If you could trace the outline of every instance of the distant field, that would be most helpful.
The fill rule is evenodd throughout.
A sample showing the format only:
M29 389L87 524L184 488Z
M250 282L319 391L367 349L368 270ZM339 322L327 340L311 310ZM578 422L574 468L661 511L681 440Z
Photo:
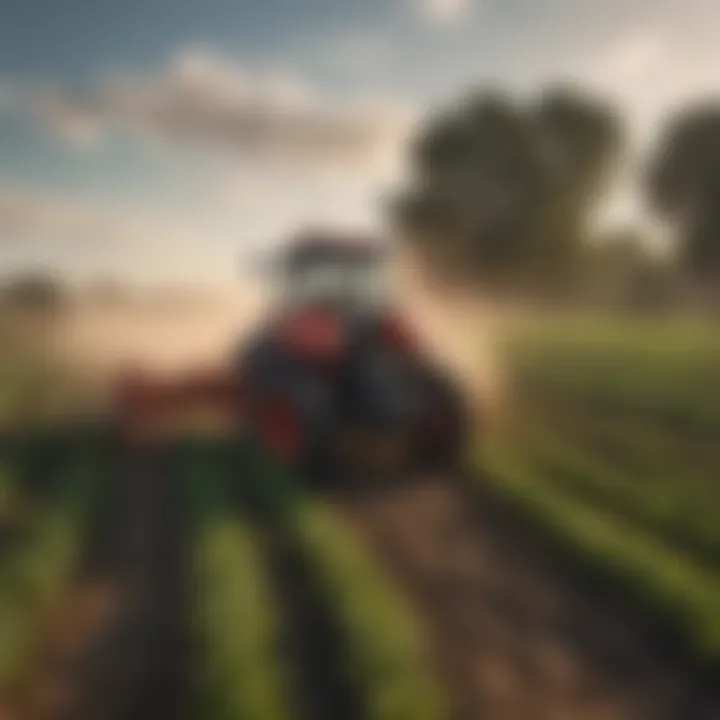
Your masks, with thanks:
M510 419L500 438L487 455L491 476L503 492L510 494L582 554L622 581L625 587L676 621L695 648L720 658L720 372L720 335L717 328L703 323L639 321L564 320L516 324L506 334L502 354L512 389Z
M83 300L54 313L30 313L0 309L0 429L22 422L53 419L85 403L96 403L119 370L140 367L152 373L170 373L224 364L234 352L239 336L250 327L261 301L249 299L242 294L208 294L187 297L141 298L109 305Z

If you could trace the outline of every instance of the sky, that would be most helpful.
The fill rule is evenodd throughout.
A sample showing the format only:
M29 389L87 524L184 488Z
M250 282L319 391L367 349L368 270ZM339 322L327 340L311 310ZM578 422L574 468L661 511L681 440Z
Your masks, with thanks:
M119 278L151 282L196 280L231 283L243 262L303 225L321 224L353 229L382 229L382 200L402 175L404 150L418 124L430 111L485 83L530 97L548 82L573 79L620 103L626 111L635 152L649 145L663 120L679 103L710 93L720 96L720 4L715 0L262 0L0 0L0 269L52 268L75 280ZM645 220L631 174L626 172L604 210L607 221L640 223Z

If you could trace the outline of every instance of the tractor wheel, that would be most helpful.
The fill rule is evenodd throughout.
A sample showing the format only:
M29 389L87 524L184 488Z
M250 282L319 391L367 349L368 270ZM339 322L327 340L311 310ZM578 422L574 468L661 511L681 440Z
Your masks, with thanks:
M339 472L334 443L331 438L313 426L297 407L285 401L279 401L265 407L260 416L257 426L260 445L272 456L278 459L299 476L299 480L311 487L317 489L328 487L334 482Z
M431 441L420 448L420 466L422 470L442 473L453 477L457 476L461 469L468 433L466 412L459 394L449 381L436 377L431 379L430 388L434 396L433 414L437 421L437 429Z

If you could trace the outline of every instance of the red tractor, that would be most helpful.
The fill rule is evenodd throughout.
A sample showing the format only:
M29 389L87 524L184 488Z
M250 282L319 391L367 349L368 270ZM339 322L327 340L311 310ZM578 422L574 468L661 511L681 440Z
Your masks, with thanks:
M259 445L311 478L340 477L351 472L405 472L414 469L451 469L459 462L467 422L460 394L450 378L428 359L412 330L409 322L393 304L386 247L370 239L339 238L333 234L315 233L299 236L272 265L282 290L266 324L242 346L229 377L202 377L164 390L147 384L140 391L136 380L125 388L126 407L132 398L137 411L128 414L135 419L149 409L204 399L223 406Z
M307 471L308 476L351 471L404 470L427 467L449 468L458 462L464 440L465 418L460 394L448 375L436 368L421 348L409 322L393 304L386 247L372 240L315 233L298 237L274 267L285 290L267 325L244 347L237 361L237 372L245 387L244 399L249 432L273 452Z

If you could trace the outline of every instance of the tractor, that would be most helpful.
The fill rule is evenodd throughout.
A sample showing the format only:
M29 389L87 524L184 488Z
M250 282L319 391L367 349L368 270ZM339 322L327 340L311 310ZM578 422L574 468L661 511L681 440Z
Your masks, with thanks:
M272 265L272 273L282 290L266 324L240 349L235 367L245 389L243 397L249 432L269 451L314 478L431 469L451 470L460 460L466 424L462 399L449 374L438 367L425 352L408 318L403 315L393 298L389 247L370 237L339 237L335 234L316 232L299 235Z
M236 436L243 436L308 479L319 481L370 475L406 474L416 470L452 471L460 461L467 422L461 394L450 376L426 354L410 322L393 299L389 248L373 238L349 237L327 232L302 233L269 261L269 274L280 290L260 328L242 342L226 376L200 375L163 386L135 376L123 385L126 426L135 437L158 424L150 418L199 401L213 404L234 418Z

